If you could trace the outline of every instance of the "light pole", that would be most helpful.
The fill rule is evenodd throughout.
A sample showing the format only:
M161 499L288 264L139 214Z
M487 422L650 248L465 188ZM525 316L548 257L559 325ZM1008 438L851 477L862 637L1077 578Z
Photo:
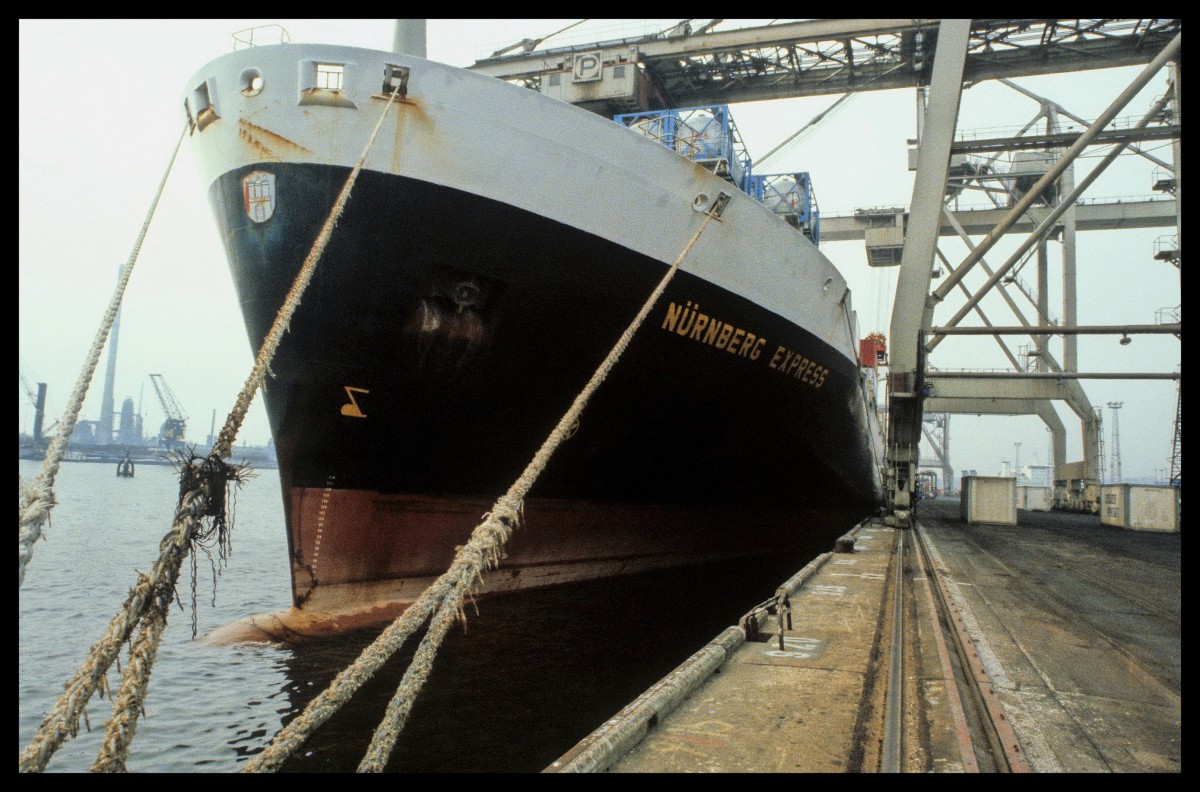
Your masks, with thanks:
M1053 431L1048 425L1045 429L1049 441L1048 450L1047 476L1048 480L1047 484L1053 489L1055 485L1057 474L1054 452L1054 442Z
M1020 466L1020 450L1021 442L1014 442L1015 450L1015 475L1018 484L1021 477Z
M1107 405L1113 412L1113 434L1112 469L1113 473L1112 477L1113 483L1121 483L1120 435L1119 432L1119 409L1123 406L1123 402L1108 402Z

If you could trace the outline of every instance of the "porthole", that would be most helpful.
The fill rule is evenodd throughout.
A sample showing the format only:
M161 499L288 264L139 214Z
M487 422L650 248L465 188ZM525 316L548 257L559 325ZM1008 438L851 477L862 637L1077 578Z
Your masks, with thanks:
M264 81L261 72L255 68L247 68L241 74L239 78L239 86L243 95L248 96L256 96L263 90Z

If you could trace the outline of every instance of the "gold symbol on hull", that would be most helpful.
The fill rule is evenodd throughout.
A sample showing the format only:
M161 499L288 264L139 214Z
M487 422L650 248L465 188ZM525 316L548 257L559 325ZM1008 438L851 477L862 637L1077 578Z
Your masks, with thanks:
M343 386L349 399L349 403L342 405L340 411L341 415L349 417L362 418L367 417L360 407L355 398L354 393L368 394L369 390L347 386Z

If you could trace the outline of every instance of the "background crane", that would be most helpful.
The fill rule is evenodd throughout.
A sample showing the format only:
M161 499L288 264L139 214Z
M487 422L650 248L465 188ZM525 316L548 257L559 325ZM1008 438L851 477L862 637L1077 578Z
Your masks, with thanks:
M160 430L159 445L169 451L182 448L184 444L187 416L182 409L172 391L161 374L149 374L166 417Z

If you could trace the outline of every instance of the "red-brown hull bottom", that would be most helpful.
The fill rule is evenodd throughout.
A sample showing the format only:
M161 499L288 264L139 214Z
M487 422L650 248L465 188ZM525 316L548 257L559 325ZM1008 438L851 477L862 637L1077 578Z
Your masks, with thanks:
M290 494L294 548L312 548L310 557L292 557L296 608L247 618L210 636L215 641L287 642L320 637L389 621L399 614L450 566L457 551L493 504L485 501L388 495L371 492L294 487ZM846 527L847 515L791 509L722 510L532 499L526 502L523 522L512 535L500 566L486 574L473 593L480 598L514 591L721 561L768 556L782 558L812 547L813 525Z

